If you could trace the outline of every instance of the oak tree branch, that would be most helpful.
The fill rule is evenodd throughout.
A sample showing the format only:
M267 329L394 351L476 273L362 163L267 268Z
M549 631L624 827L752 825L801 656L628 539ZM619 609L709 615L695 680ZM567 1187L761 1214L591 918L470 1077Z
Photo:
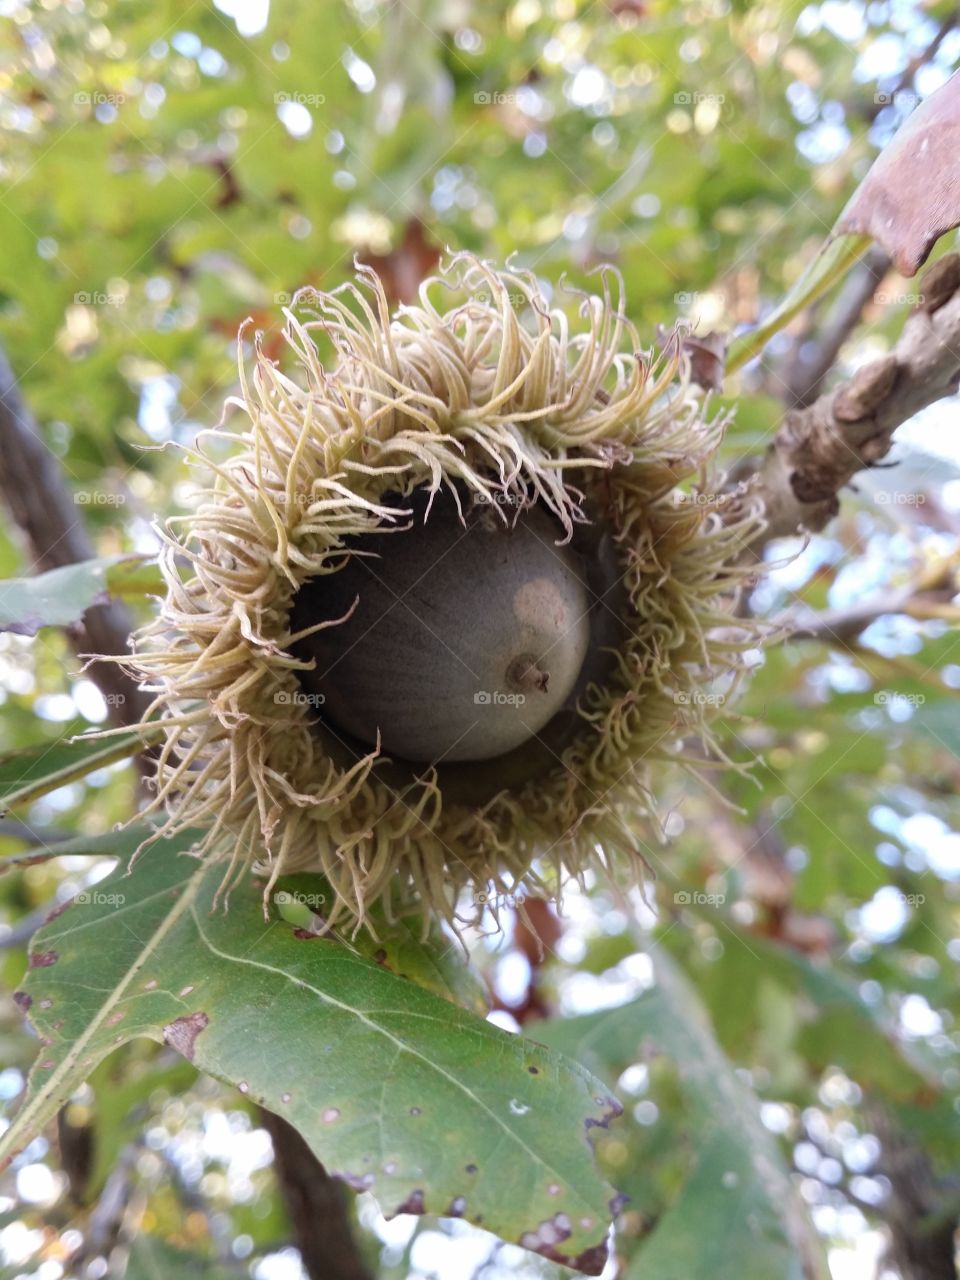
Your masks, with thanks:
M820 531L839 510L838 494L857 472L877 464L889 451L895 429L925 407L956 392L960 378L960 254L951 254L937 262L926 274L921 283L921 302L908 318L893 352L860 368L846 383L807 406L787 413L767 454L734 473L729 484L740 492L742 504L762 503L767 525L748 548L758 558L767 542L802 531Z

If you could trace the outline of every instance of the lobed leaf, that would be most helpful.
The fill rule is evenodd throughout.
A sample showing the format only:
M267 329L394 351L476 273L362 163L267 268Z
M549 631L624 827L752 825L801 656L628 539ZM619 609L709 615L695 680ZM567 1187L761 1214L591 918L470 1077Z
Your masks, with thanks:
M0 1142L0 1155L11 1159L115 1047L142 1035L170 1045L191 1062L293 1122L333 1175L376 1195L386 1213L429 1212L466 1218L557 1261L596 1275L604 1266L612 1191L594 1168L586 1131L619 1113L619 1105L587 1071L538 1044L513 1036L343 944L279 920L264 921L256 888L248 883L233 889L228 913L214 905L224 868L180 857L168 841L83 893L38 932L31 952L29 973L17 997L39 1033L42 1046L23 1105Z

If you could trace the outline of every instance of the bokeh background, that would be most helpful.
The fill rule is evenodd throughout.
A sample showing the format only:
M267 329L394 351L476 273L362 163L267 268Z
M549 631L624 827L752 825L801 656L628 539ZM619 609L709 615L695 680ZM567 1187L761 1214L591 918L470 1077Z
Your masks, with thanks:
M218 420L237 379L237 327L250 316L279 355L280 312L300 285L337 286L358 257L379 267L396 301L411 299L446 247L530 267L559 301L602 261L622 271L631 317L652 342L680 318L701 330L753 325L797 279L884 142L960 60L958 14L952 3L623 0L357 0L353 2L2 0L0 35L0 342L103 554L155 548L152 519L191 504L176 443ZM506 935L473 940L502 1025L516 1029L545 1016L566 1020L553 1040L618 1081L628 1119L596 1140L602 1166L630 1198L607 1275L674 1280L653 1258L683 1258L683 1278L762 1275L727 1234L729 1184L722 1145L700 1169L716 1194L684 1202L691 1164L709 1157L669 1062L639 1063L612 1030L651 984L643 937L653 934L687 974L732 1069L760 1095L762 1121L782 1145L838 1280L938 1280L955 1275L952 1240L959 1202L960 765L960 654L952 592L960 509L956 404L943 404L904 428L894 467L861 478L826 535L773 547L779 566L754 597L758 612L795 617L879 599L868 627L781 644L760 658L749 694L724 721L724 745L737 760L763 752L752 779L722 774L714 791L677 785L661 797L673 843L656 857L657 882L624 901L599 884L569 893L564 918L545 917L546 957L508 911ZM67 1110L58 1145L39 1137L0 1181L0 1276L61 1280L111 1177L124 1172L132 1214L124 1249L86 1258L83 1274L243 1276L296 1280L303 1272L276 1194L269 1137L244 1099L152 1045L133 1045L109 1060ZM788 407L890 347L919 288L874 254L853 330L840 328L833 373L817 366L843 314L831 300L796 322L717 401L737 410L725 447L729 462L763 448ZM554 1280L565 1272L462 1222L403 1216L387 1224L367 1194L355 1206L369 1263L387 1280ZM108 710L61 637L0 636L0 749L5 751L102 723ZM10 997L25 967L25 939L49 905L108 869L59 858L0 880L0 1103L13 1110L36 1047ZM130 812L136 783L130 766L115 766L37 802L24 828L0 825L0 852L65 833L106 831ZM12 522L0 520L0 576L29 572L30 559ZM701 1014L681 1004L664 1011L681 1025Z

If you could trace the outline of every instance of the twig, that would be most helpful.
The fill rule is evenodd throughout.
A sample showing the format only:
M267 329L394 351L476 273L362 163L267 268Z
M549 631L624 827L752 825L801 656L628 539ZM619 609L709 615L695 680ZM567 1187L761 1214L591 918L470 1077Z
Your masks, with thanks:
M261 1108L260 1118L270 1135L274 1151L274 1163L279 1185L296 1245L299 1250L303 1267L311 1280L373 1280L372 1274L361 1254L351 1232L346 1202L347 1193L342 1183L331 1178L300 1134L283 1119Z
M89 1217L83 1241L70 1260L74 1267L92 1257L109 1253L119 1235L136 1176L136 1165L143 1147L143 1140L141 1136L126 1146L120 1154L105 1182L102 1192Z
M61 465L42 440L38 425L23 399L5 352L0 348L0 490L16 522L28 540L37 571L47 570L93 558L97 553L63 477ZM78 652L118 655L126 653L133 624L127 609L116 601L87 609L82 627L70 630L71 641ZM138 721L148 701L117 663L91 663L86 672L105 697L116 723L129 724Z
M729 488L741 496L734 508L760 501L766 517L766 527L747 550L759 558L765 545L774 538L822 529L839 509L838 493L858 471L876 465L889 451L895 429L926 406L954 393L960 381L960 255L951 253L926 272L921 284L922 303L911 313L892 353L861 368L850 380L805 408L787 413L766 456L734 471Z
M14 924L10 925L0 924L0 951L26 946L35 932L40 928L56 903L48 901L21 918Z
M864 1109L871 1128L881 1142L882 1152L876 1172L889 1180L891 1191L882 1206L873 1208L873 1212L887 1225L889 1232L889 1250L887 1259L901 1276L915 1277L919 1280L956 1280L955 1253L955 1235L957 1219L957 1189L936 1173L928 1155L914 1136L901 1127L885 1103L875 1096L869 1096Z
M62 831L55 828L36 826L20 820L3 817L0 821L0 837L16 839L21 841L31 847L46 847L72 838L72 833Z
M934 617L941 611L935 607L949 603L957 592L954 565L948 560L930 566L917 580L898 589L874 594L864 601L846 608L825 610L800 620L786 613L773 621L788 639L814 639L846 645L855 641L865 629L881 617L900 614L918 618L930 616L932 605Z
M934 58L946 38L955 28L960 18L960 8L954 8L944 18L930 43L907 63L894 88L885 94L875 94L874 101L863 114L867 120L873 121L879 114L881 110L911 85L917 72Z
M864 309L872 298L879 283L890 268L890 259L882 249L874 247L854 269L841 289L819 335L815 338L806 337L799 340L786 380L785 397L790 408L802 408L812 403L821 392L825 378L835 363L842 346L861 318Z

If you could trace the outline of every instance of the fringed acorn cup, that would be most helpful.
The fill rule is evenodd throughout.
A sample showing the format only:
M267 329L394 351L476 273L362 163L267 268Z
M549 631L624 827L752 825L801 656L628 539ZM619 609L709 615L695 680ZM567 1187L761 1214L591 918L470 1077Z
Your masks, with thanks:
M693 768L682 742L710 739L709 718L741 673L757 630L735 614L747 572L737 555L759 526L756 512L730 510L706 481L725 423L705 415L675 336L656 359L644 353L624 311L620 277L604 269L599 296L579 295L580 328L547 303L534 277L460 255L420 288L419 304L391 312L378 275L358 265L357 281L331 293L302 291L285 315L286 366L266 357L258 334L251 377L239 359L243 432L203 431L187 456L216 477L192 514L165 522L161 564L168 591L161 613L136 637L134 668L156 696L147 717L163 732L151 811L164 810L163 834L200 827L199 855L225 860L224 892L249 863L268 878L265 903L278 875L321 872L333 892L328 924L366 925L371 905L441 917L459 931L488 894L553 893L589 868L640 877L644 838L658 833L650 773L659 763ZM322 364L315 338L335 353Z

